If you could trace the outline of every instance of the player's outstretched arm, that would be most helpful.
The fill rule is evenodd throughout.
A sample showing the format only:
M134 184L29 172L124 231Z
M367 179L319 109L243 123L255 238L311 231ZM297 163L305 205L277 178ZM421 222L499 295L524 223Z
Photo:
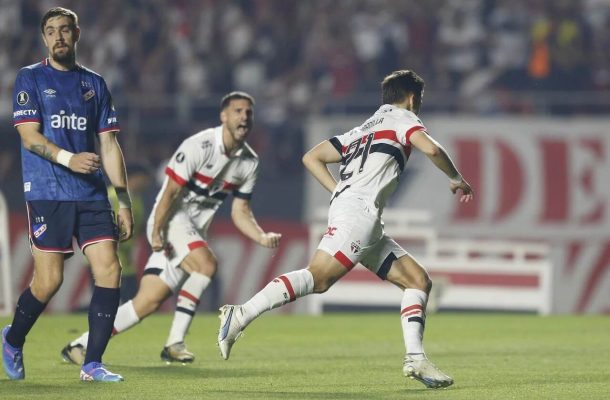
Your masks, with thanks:
M124 160L122 152L116 136L116 131L108 131L99 135L100 141L100 148L102 164L110 182L115 189L119 205L119 209L117 217L117 222L121 236L120 241L128 240L133 235L133 218L131 210L131 202L128 191L127 184L127 178Z
M327 164L336 163L340 162L342 158L341 155L329 141L323 141L311 149L303 156L302 161L307 169L322 186L332 193L336 187L337 183L335 179L328 169Z
M249 200L247 200L235 197L232 204L231 216L234 224L244 235L262 246L269 248L275 248L279 246L282 234L272 232L265 232L258 224L251 209Z
M460 197L460 202L467 202L473 199L474 193L467 181L462 177L444 148L436 141L432 138L422 129L413 133L410 138L411 144L424 153L434 164L438 168L446 174L450 180L450 190L455 194L459 190L463 191Z
M95 172L100 168L100 157L94 153L85 152L74 154L61 148L47 138L39 132L40 123L25 123L17 126L24 148L54 163L60 164L74 172L88 174Z

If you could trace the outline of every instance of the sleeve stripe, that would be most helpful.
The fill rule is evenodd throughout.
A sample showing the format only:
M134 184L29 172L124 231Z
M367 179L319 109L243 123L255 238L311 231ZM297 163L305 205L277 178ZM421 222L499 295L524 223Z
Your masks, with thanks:
M329 141L338 152L342 155L343 153L342 145L337 137L332 137L334 138L329 139Z
M197 180L205 184L209 184L213 182L213 178L202 174L198 172L196 172L194 176Z
M14 125L15 127L22 124L29 123L39 123L40 125L40 119L24 119L22 120L14 121Z
M120 127L118 126L114 126L116 127L110 127L102 129L97 132L99 134L108 132L113 131L119 132L120 131Z
M233 193L234 197L235 197L246 200L250 200L252 197L252 193L247 193L239 192L238 190L234 190Z
M410 139L411 135L417 131L421 131L419 130L426 132L425 126L417 125L415 126L414 126L408 130L407 131L405 135L406 141L408 143L410 143Z
M181 177L176 173L169 167L166 167L165 172L169 177L181 186L185 186L187 183L187 181Z

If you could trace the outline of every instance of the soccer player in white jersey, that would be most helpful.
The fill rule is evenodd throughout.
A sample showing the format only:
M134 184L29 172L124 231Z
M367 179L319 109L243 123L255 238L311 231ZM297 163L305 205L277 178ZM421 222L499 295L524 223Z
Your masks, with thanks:
M115 319L113 333L117 334L130 328L155 311L174 291L178 295L175 313L170 332L160 357L166 361L192 362L195 356L187 350L184 340L202 294L215 274L217 267L217 260L207 243L207 230L217 209L229 194L233 193L231 216L235 225L243 234L264 247L273 248L279 246L281 234L263 231L256 221L250 206L250 200L257 176L259 161L257 155L245 141L252 128L254 99L244 92L232 92L222 98L220 117L222 125L199 132L183 141L174 154L165 170L166 177L148 221L147 236L153 251L147 262L138 292L132 300L120 306ZM68 344L61 352L63 359L80 365L86 349L88 332Z
M424 82L414 71L402 70L388 75L381 84L384 104L364 123L346 133L319 144L304 155L303 162L310 173L332 194L328 220L328 228L307 268L294 271L277 277L243 305L226 305L220 308L220 326L218 342L222 358L228 359L233 345L244 329L261 314L312 293L322 293L353 268L356 263L360 263L384 280L388 280L404 291L400 315L406 351L402 373L432 388L448 387L454 380L442 372L427 359L422 343L426 316L425 310L432 283L425 269L390 237L384 233L381 217L386 200L395 188L413 147L423 152L449 179L449 188L454 194L460 189L460 202L467 202L473 199L473 190L463 178L442 146L428 135L425 127L417 116L423 95ZM341 162L339 183L329 171L327 164Z

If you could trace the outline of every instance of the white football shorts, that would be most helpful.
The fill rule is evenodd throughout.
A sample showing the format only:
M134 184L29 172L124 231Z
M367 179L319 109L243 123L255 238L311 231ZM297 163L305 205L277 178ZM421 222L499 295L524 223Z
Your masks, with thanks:
M203 232L197 229L192 220L183 212L178 211L171 219L164 234L169 247L168 251L152 252L145 266L144 274L154 274L159 276L174 292L179 289L188 275L180 267L180 265L189 252L200 247L209 247L206 239L207 233L207 225L204 227ZM147 238L150 244L152 231L152 218L150 218L147 225Z
M347 197L343 198L337 197L333 202L329 210L328 225L327 230L317 247L333 256L349 270L358 262L381 278L385 280L393 261L407 254L405 250L389 236L384 233L383 223L378 215L378 209L374 206L369 204L363 199L355 197Z

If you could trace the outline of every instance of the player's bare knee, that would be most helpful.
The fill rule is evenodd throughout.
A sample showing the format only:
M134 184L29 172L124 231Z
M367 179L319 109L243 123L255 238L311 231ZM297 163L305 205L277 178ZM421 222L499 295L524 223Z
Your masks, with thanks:
M155 275L144 275L140 282L140 285L138 291L132 301L134 309L139 318L141 319L156 311L162 304L172 293L170 287L157 276Z
M336 280L326 275L320 273L316 274L312 272L314 280L314 286L313 293L323 293L329 290L329 288L333 285Z
M419 289L427 293L431 290L432 282L427 273L421 274L416 274L409 276L404 276L404 279L402 281L404 287L407 288Z
M414 278L409 280L408 283L406 287L408 288L412 288L421 290L427 293L429 293L431 289L432 285L432 281L430 279L427 274L426 275L422 275L414 277Z
M196 272L211 278L213 278L217 270L217 261L215 256L209 249L196 249L200 251L193 251L182 261L181 266L186 272L190 274Z
M147 293L139 292L132 300L133 307L140 320L158 310L165 299L160 297L153 293Z
M116 259L104 265L103 267L99 266L92 269L92 271L95 283L97 286L106 287L117 287L120 280L121 271L122 269L119 261Z
M117 260L113 262L112 262L105 268L102 271L106 276L114 278L115 277L120 277L122 271L122 267L119 261Z
M39 270L35 270L30 286L30 289L35 297L42 302L48 302L60 288L63 282L63 274L61 269L48 269L43 271Z
M430 292L433 283L424 268L408 271L401 268L392 269L389 274L388 272L387 280L393 283L403 289L418 289L428 293Z
M146 302L145 302L143 307L142 308L143 314L145 314L141 317L146 316L147 316L151 314L159 309L162 303L162 301L156 298L151 298Z
M194 267L192 272L197 272L210 278L213 278L216 273L217 269L217 265L216 260L211 261L207 259L205 263L198 264Z
M312 260L307 269L311 272L314 282L313 293L323 293L329 290L329 288L347 271L342 267L338 267L332 264L332 258L323 255L322 257Z
M427 274L423 277L418 282L417 281L416 288L421 290L429 294L433 284L432 281Z
M44 303L48 302L60 288L63 281L63 276L49 276L46 280L37 279L39 280L33 279L31 284L30 289L33 295L40 301Z

